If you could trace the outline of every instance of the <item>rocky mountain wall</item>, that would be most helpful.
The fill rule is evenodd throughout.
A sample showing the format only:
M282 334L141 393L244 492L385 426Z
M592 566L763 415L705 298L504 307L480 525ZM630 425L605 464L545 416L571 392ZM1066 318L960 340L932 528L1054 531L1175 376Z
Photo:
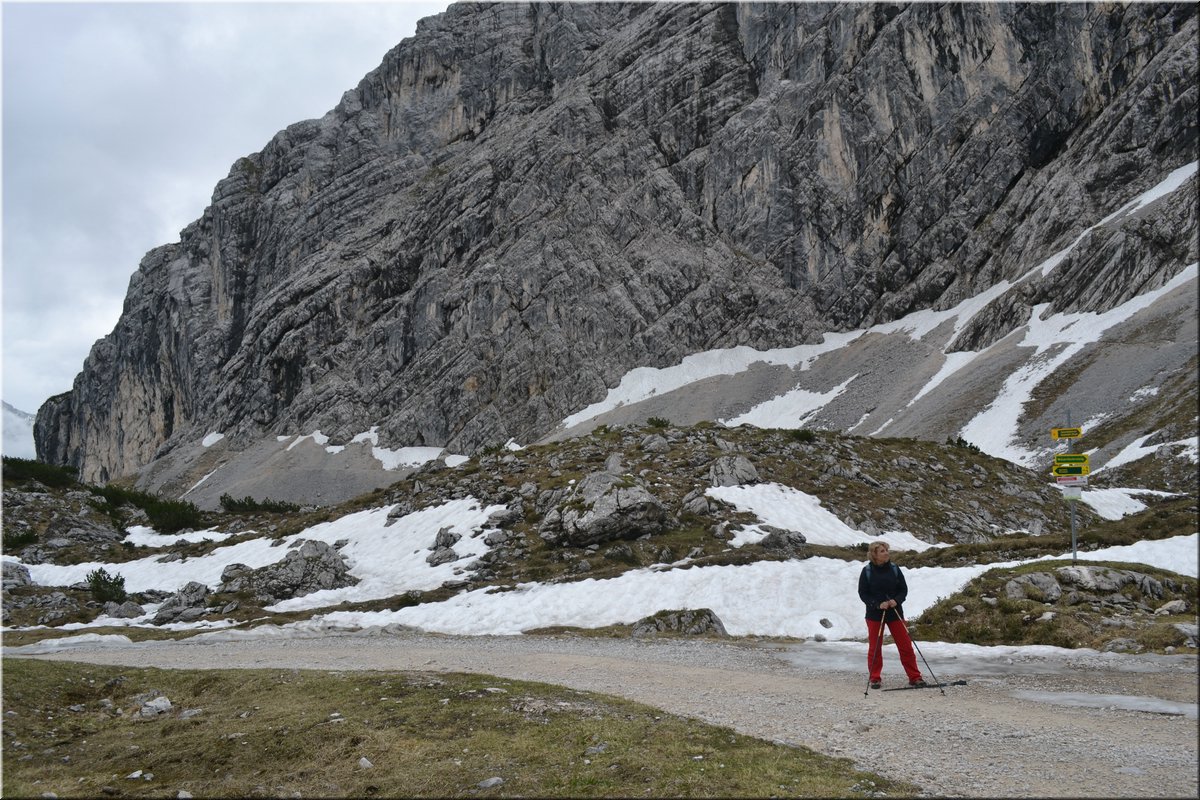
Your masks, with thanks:
M89 355L72 391L46 402L34 434L43 460L77 466L86 481L124 476L216 430L236 449L275 434L321 431L340 443L376 425L388 446L443 445L461 453L510 438L530 441L603 394L634 366L665 366L699 350L743 344L761 348L793 345L929 307L948 307L1001 280L1014 278L1067 245L1127 199L1197 157L1197 18L1193 4L459 4L424 22L324 118L294 124L232 167L203 215L173 243L149 252L133 276L120 321ZM1195 258L1195 200L1170 203L1172 218L1104 228L1072 254L1073 308L1099 309L1125 292L1162 284ZM1024 323L1034 297L1002 305L961 344L973 348Z

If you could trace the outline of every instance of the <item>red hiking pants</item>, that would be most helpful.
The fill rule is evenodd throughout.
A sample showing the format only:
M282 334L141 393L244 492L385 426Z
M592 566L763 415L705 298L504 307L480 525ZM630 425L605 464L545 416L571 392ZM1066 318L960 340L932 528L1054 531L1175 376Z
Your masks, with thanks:
M890 615L887 625L899 653L901 663L910 682L921 680L922 676L919 670L912 642L903 620ZM883 661L881 642L881 622L867 619L868 633L868 659L869 681L880 682L882 673Z

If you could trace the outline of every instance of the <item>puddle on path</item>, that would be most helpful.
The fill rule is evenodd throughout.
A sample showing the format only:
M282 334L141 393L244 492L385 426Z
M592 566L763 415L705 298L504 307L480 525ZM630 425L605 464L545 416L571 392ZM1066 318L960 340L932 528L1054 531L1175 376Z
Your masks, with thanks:
M1182 716L1193 720L1197 720L1197 704L1192 704L1169 701L1153 697L1059 692L1018 690L1010 693L1015 698L1060 705L1108 709L1120 709L1160 714Z

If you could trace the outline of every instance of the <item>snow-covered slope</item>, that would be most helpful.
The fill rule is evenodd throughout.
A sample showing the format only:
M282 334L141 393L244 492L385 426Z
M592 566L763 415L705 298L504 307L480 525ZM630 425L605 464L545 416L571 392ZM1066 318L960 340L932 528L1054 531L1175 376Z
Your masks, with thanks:
M820 344L764 351L744 347L693 354L672 367L634 369L602 400L565 419L550 441L584 432L600 424L620 424L660 416L682 425L713 418L729 425L749 424L761 427L834 429L861 435L917 437L938 440L961 437L991 454L1031 468L1046 462L1055 450L1050 428L1083 425L1098 465L1155 429L1136 428L1105 435L1104 428L1161 402L1160 388L1174 379L1176 393L1194 392L1197 345L1197 263L1187 264L1162 285L1149 287L1102 313L1055 311L1050 301L1028 307L1013 298L1032 297L1094 229L1117 222L1181 192L1196 192L1196 162L1171 173L1153 188L1083 233L1071 246L1031 268L1015 282L1003 281L945 310L925 310L863 330L828 334ZM955 350L962 334L985 316L1014 308L1025 315L1007 336L977 350Z

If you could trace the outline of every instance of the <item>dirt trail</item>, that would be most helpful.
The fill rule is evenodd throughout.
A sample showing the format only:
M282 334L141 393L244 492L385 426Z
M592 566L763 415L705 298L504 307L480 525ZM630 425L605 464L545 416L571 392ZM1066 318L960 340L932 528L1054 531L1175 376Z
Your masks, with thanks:
M954 674L968 685L916 691L865 692L861 674L789 662L786 648L705 642L523 637L445 637L406 633L391 635L344 635L307 639L250 640L203 643L150 643L120 647L84 646L38 657L101 663L178 668L286 668L340 670L422 670L475 672L545 682L620 696L770 740L806 746L915 783L934 796L999 797L1197 797L1196 659L1176 659L1166 666L1157 662L1129 662L1138 671L1088 668L1006 676ZM1085 707L1028 699L1027 692L1101 695L1149 698L1193 705L1192 716L1103 707Z

